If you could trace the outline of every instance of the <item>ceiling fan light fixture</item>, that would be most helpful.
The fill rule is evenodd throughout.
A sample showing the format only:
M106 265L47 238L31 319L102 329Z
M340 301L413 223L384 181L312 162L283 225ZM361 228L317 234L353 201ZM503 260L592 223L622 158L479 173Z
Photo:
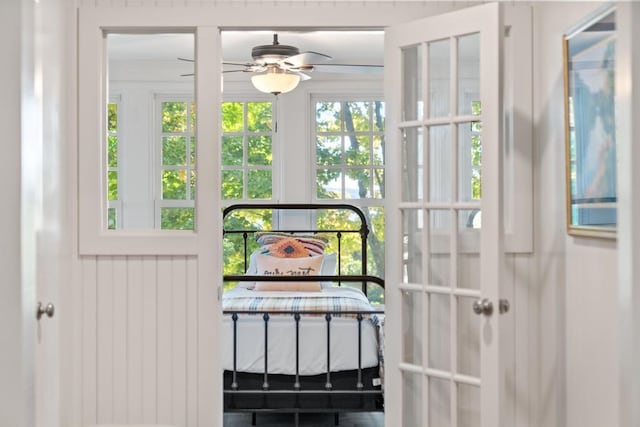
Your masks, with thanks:
M296 88L300 80L300 76L296 74L285 72L275 69L269 69L266 73L257 74L251 77L252 83L257 90L266 93L271 93L275 95L288 92Z

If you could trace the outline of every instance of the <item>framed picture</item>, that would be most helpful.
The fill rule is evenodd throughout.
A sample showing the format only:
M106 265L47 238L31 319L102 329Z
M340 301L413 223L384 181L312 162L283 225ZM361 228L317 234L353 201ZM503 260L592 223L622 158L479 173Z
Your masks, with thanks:
M614 85L615 81L615 10L610 7L599 12L564 36L565 106L566 181L567 195L567 228L569 234L576 235L616 238L617 208L616 158Z

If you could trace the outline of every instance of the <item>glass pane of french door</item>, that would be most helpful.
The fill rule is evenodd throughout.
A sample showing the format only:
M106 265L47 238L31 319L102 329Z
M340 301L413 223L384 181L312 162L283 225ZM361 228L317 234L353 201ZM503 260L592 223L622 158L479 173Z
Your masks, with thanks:
M479 44L479 34L473 33L420 43L402 50L404 88L403 115L406 125L402 129L402 186L403 246L402 324L403 340L401 362L403 377L403 426L471 427L480 426L480 324L473 310L473 302L481 296L480 292L481 168L482 163Z

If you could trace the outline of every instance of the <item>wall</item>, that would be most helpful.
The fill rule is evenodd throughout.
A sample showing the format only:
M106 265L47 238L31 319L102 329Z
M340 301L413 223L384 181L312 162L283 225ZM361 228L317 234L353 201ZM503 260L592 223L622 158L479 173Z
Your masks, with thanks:
M541 365L539 391L541 396L538 425L576 427L616 425L617 415L616 291L617 263L615 241L567 236L565 227L564 108L563 100L562 34L602 5L596 3L536 3L534 7L534 87L535 137L534 141L535 163L535 246L537 254L539 286L537 300L540 311L540 330L538 355Z

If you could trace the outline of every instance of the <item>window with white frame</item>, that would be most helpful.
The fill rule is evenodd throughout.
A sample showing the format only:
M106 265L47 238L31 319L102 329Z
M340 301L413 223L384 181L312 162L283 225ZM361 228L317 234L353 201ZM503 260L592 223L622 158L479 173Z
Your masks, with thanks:
M267 201L274 199L273 159L274 127L274 103L266 100L227 100L222 103L221 110L222 118L222 182L221 197L223 201L236 202L240 201L257 200Z
M158 164L159 177L156 193L155 216L156 224L160 224L160 229L189 230L194 230L196 183L195 105L191 97L163 96L156 96L159 114L158 139L160 150L160 155L156 157Z
M120 97L111 97L107 107L107 144L106 148L107 168L107 229L115 229L119 228L122 220L122 207L119 189L120 182L119 177L120 171L119 160L120 156L119 153L120 128L119 124L120 114Z
M380 97L355 97L345 98L334 96L313 97L312 141L314 145L313 152L312 184L313 200L319 202L340 201L360 206L366 217L370 231L368 239L369 261L367 265L367 272L384 278L384 213L383 202L385 195L385 105ZM334 227L341 221L348 222L349 218L339 218L325 214L317 219L320 228L325 223ZM341 273L358 274L359 262L353 262L352 266L347 259ZM369 295L373 302L384 303L382 289L372 289ZM357 242L344 241L341 253L359 250Z

